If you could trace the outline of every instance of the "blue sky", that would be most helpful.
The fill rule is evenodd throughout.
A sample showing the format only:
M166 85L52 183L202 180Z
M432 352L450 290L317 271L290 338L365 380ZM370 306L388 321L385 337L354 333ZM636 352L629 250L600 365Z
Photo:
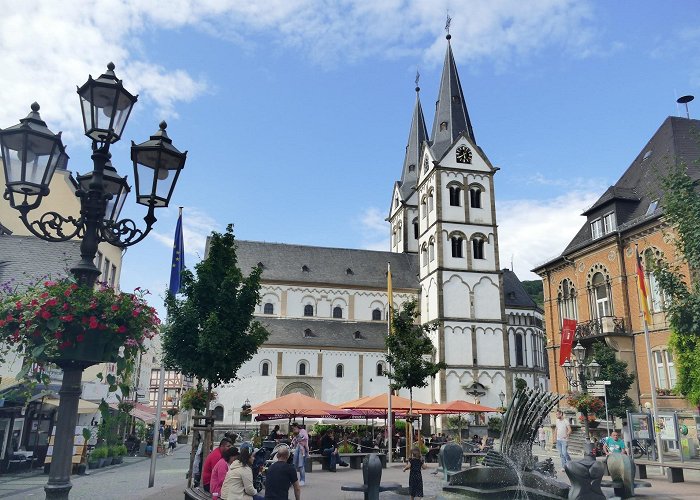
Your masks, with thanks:
M233 222L237 238L327 246L388 249L388 231L385 222L393 184L400 174L414 100L414 76L420 70L421 97L429 129L446 45L443 28L447 9L452 17L452 44L477 141L497 167L496 188L502 268L511 264L523 279L535 279L528 269L559 253L583 222L579 214L623 172L666 117L677 114L676 96L700 93L700 10L695 2L547 0L535 1L412 1L390 0L332 2L313 0L227 1L179 0L166 3L131 0L41 2L0 0L0 128L12 125L28 113L30 102L39 101L42 115L53 131L62 130L72 158L68 168L84 174L89 168L89 142L82 136L76 86L101 73L111 60L127 88L141 95L122 140L113 150L116 169L132 178L128 141L144 142L164 117L175 146L190 151L170 208L159 212L156 228L146 241L126 252L121 288L147 287L160 296L168 282L172 239L179 204L185 207L186 263L191 266L202 254L206 235ZM145 215L132 199L122 214L139 220ZM690 103L691 115L700 114L700 104Z

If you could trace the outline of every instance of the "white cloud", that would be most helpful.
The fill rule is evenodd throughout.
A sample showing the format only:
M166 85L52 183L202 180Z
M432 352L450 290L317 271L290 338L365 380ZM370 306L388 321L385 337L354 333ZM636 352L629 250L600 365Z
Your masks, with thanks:
M195 263L203 258L206 244L206 240L213 230L218 230L219 226L215 219L202 210L195 207L186 207L183 211L183 234L185 254L191 256L196 257L195 262L186 260L187 267L192 269ZM151 234L155 240L171 249L174 241L174 231L175 223L172 224L173 230L171 234L167 234L153 230ZM166 210L171 213L164 218L168 217L174 221L177 217L175 208L170 207Z
M208 88L207 82L194 77L182 68L163 68L155 62L159 54L143 54L141 38L155 30L172 30L191 27L241 46L254 48L256 35L264 35L264 43L293 48L318 64L330 66L368 57L393 58L409 55L436 64L444 52L443 27L446 9L453 12L452 30L456 56L463 61L490 58L502 66L550 45L576 48L589 47L591 38L590 13L586 2L570 0L543 0L524 2L517 0L442 0L431 2L416 0L393 0L330 2L322 0L270 0L263 2L244 0L173 0L167 3L143 0L25 0L3 10L0 25L0 124L8 126L27 114L34 99L42 105L42 117L56 130L64 130L68 140L81 135L80 117L76 112L76 85L82 84L90 73L97 78L109 61L115 62L117 75L128 81L128 88L148 102L153 102L160 117L173 116L176 103L194 99ZM436 39L432 46L425 50L425 37Z
M363 211L359 219L360 247L364 249L386 251L390 250L389 231L389 224L382 215L381 211L375 207L370 207Z
M511 256L513 259L515 272L521 280L540 279L536 274L530 272L534 267L560 254L579 230L585 221L580 213L592 205L600 195L600 190L585 191L572 191L549 200L537 200L523 199L497 202L498 230L501 268L510 267Z

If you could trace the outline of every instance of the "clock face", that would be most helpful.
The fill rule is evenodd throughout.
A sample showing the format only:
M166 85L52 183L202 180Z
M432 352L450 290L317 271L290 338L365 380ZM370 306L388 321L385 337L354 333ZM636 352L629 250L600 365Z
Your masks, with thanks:
M456 161L459 163L463 163L470 164L472 160L472 151L467 146L461 145L463 146L458 147L456 151Z

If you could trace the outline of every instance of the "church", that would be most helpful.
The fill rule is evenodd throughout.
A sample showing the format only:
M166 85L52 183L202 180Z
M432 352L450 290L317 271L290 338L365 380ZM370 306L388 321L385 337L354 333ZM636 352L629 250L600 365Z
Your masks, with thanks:
M391 249L387 252L237 240L238 265L244 273L256 266L262 267L261 298L256 315L271 335L255 356L238 371L239 380L216 388L217 398L212 404L216 421L225 425L239 425L241 407L246 401L253 406L291 392L300 392L335 404L388 391L384 354L388 312L387 263L391 266L395 308L409 300L419 300L422 322L437 322L438 328L431 333L435 360L447 364L424 388L414 389L414 399L428 403L462 399L496 407L507 404L514 392L516 379L523 379L530 388L548 388L543 311L533 302L513 272L500 268L494 180L497 171L476 141L448 35L439 91L430 136L426 126L418 87L400 179L393 186L387 219L391 230Z

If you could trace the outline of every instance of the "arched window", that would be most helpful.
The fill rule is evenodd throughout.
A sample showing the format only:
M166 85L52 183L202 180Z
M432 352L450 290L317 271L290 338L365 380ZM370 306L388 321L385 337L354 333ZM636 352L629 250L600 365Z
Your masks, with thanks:
M462 244L463 240L459 237L455 236L451 238L452 254L452 258L463 258Z
M269 302L264 304L264 314L268 314L269 315L274 314L274 305L271 303Z
M425 245L424 243L421 250L422 258L422 262L423 266L426 266L428 263L428 251L426 243Z
M302 376L307 374L307 362L305 361L301 361L298 365L298 375Z
M672 389L675 387L677 379L674 361L671 352L667 349L662 349L653 351L653 359L655 367L657 386L660 389Z
M269 376L270 367L270 363L266 361L263 361L261 365L261 376Z
M336 377L339 378L343 378L344 376L344 367L342 364L338 364L336 367Z
M401 242L402 238L402 233L403 231L401 222L399 222L397 229L397 241L400 242Z
M372 320L375 321L381 321L381 310L378 308L377 308L372 311Z
M414 238L415 239L417 240L419 237L419 226L418 219L416 218L414 218L412 222L413 226L413 230Z
M308 304L304 306L304 316L313 316L314 314L314 310L313 305L309 304Z
M376 376L381 377L382 375L383 377L385 372L384 367L384 363L380 362L376 364Z
M560 326L563 326L563 320L566 319L578 320L576 300L576 292L572 282L570 279L566 278L559 284L558 299L560 322Z
M428 213L427 206L427 197L424 197L421 202L421 204L420 211L423 218L427 217L427 211Z
M333 318L337 318L336 319L344 317L343 316L343 312L341 307L339 306L337 306L333 308Z
M611 308L607 284L604 275L598 272L593 275L591 284L592 286L593 295L595 302L595 312L597 319L611 315Z
M472 241L473 259L484 259L484 240L480 238L474 238Z
M645 274L648 284L648 294L650 302L650 307L651 311L658 312L663 310L664 304L664 296L653 272L653 270L658 261L662 259L662 255L660 251L652 248L649 248L644 251L644 268Z
M450 206L461 206L461 191L462 191L460 186L453 186L449 186Z
M481 196L482 190L478 187L471 187L469 191L470 193L470 207L475 208L482 208L482 203Z
M429 260L432 262L434 260L435 256L435 246L433 241L431 240L429 243Z
M224 410L223 406L217 406L213 409L212 413L212 417L213 417L215 421L223 421L224 417Z
M428 211L431 212L433 211L434 205L434 198L432 192L428 195Z
M515 335L515 348L516 366L523 366L524 362L524 357L523 336L519 333Z

